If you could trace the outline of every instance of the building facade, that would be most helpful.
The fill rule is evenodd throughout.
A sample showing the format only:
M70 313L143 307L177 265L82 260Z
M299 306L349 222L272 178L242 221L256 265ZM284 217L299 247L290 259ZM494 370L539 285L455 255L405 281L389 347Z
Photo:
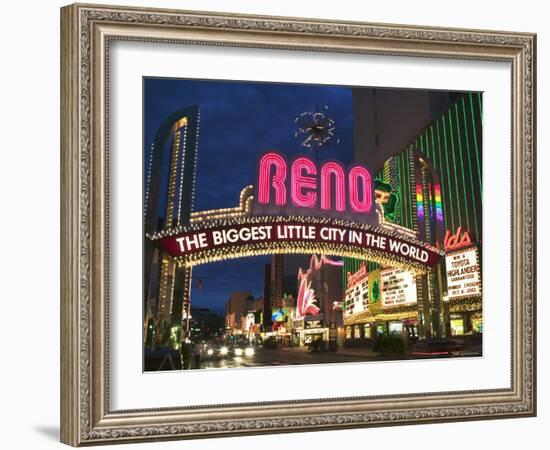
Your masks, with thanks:
M185 226L189 224L193 204L195 180L195 168L198 149L198 141L200 114L198 106L191 106L176 111L160 124L148 153L144 185L144 232L148 234L179 226ZM167 345L171 327L185 323L188 332L190 323L189 304L184 305L185 291L189 289L191 270L178 267L171 257L153 244L151 240L145 238L143 271L144 283L144 340L146 345L150 345L153 338L158 345Z
M418 239L448 252L449 238L467 233L470 244L462 249L454 249L455 254L466 253L455 265L462 264L463 268L448 268L449 258L444 258L435 269L426 275L413 274L369 262L344 258L343 282L348 296L344 296L344 311L348 311L346 321L346 342L351 345L366 343L378 334L400 334L408 338L481 333L483 328L481 293L482 191L481 131L482 119L482 93L469 93L458 96L445 111L427 125L399 152L385 160L377 175L375 184L376 200L382 210L383 222L398 232L413 233ZM368 282L362 295L368 296L368 305L361 311L351 304L355 287L348 287L348 280L354 280L362 271L366 271ZM449 289L448 282L451 276L459 281ZM470 277L469 286L463 286L464 277ZM467 276L460 271L469 271Z

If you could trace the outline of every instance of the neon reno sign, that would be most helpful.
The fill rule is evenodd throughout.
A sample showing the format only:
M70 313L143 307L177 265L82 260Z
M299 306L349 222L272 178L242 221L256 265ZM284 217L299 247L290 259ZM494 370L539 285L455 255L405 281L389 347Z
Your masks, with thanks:
M320 211L324 213L329 212L359 214L370 214L373 210L373 186L371 172L361 165L353 165L346 170L340 163L333 161L328 161L318 165L310 159L304 156L295 157L290 163L281 153L271 151L264 154L260 159L258 165L258 175L256 187L256 204L263 210L269 206L281 209L303 208Z

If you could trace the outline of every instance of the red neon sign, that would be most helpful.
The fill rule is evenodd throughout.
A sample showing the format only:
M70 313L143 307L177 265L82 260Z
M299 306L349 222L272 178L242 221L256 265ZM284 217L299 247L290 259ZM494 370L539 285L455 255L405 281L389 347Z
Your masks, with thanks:
M369 171L365 168L361 166L354 166L349 171L349 202L351 207L354 212L365 212L370 210L372 206L372 194L371 189L372 179ZM361 181L363 189L356 188ZM362 199L358 198L360 193L362 193Z
M451 250L462 247L467 246L472 244L471 240L467 231L464 231L461 236L461 227L458 227L456 233L453 235L451 235L449 230L447 230L444 239L444 244L445 250Z
M285 184L286 174L286 161L284 157L277 153L272 152L264 155L263 156L260 161L260 168L261 168L258 179L258 197L260 203L270 203L270 197L271 187L275 192L275 205L284 205L286 202L286 188ZM275 170L273 176L271 176L271 172L272 166Z
M301 157L296 159L292 165L291 172L291 178L296 181L291 184L291 195L294 206L303 207L310 208L314 206L317 200L316 185L316 180L315 178L317 171L315 164L310 160L304 157ZM305 189L307 192L303 193Z
M343 167L335 162L326 162L321 169L321 209L326 210L331 210L331 189L334 185L335 195L335 210L340 211L345 211L345 176ZM335 181L331 185L331 177Z
M329 161L319 165L305 156L298 157L289 165L285 157L277 152L272 151L263 155L259 162L257 188L257 202L262 205L291 206L302 208L319 208L324 211L332 210L337 212L370 213L373 206L373 195L372 178L369 170L362 166L354 165L347 170L339 163L335 161Z
M348 272L347 273L347 280L348 288L353 286L356 284L368 275L366 266L365 261L362 261L360 268L354 273Z

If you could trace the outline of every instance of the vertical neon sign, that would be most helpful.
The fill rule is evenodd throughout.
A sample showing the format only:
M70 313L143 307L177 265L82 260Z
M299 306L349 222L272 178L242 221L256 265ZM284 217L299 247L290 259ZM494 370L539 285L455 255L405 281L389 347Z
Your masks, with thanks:
M419 220L423 220L424 218L424 203L423 199L422 184L417 182L416 187L416 191L417 211Z
M438 222L442 222L443 220L442 206L441 195L441 185L438 183L434 185L435 199L436 219Z

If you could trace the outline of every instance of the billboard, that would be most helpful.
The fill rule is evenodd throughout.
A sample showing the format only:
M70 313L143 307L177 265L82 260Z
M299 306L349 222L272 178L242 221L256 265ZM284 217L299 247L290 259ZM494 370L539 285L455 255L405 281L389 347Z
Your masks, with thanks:
M272 322L284 322L288 321L289 309L284 307L285 308L280 308L272 309Z
M474 247L469 248L446 255L447 283L449 300L481 295L481 283L480 270L478 258L478 250Z
M403 269L387 269L381 271L381 283L382 285L381 294L383 306L390 306L413 303L417 302L417 296L416 279L414 273L402 270Z
M345 300L344 319L363 311L367 310L369 301L369 297L368 274L364 260L359 269L354 273L347 273L348 286L345 292Z

